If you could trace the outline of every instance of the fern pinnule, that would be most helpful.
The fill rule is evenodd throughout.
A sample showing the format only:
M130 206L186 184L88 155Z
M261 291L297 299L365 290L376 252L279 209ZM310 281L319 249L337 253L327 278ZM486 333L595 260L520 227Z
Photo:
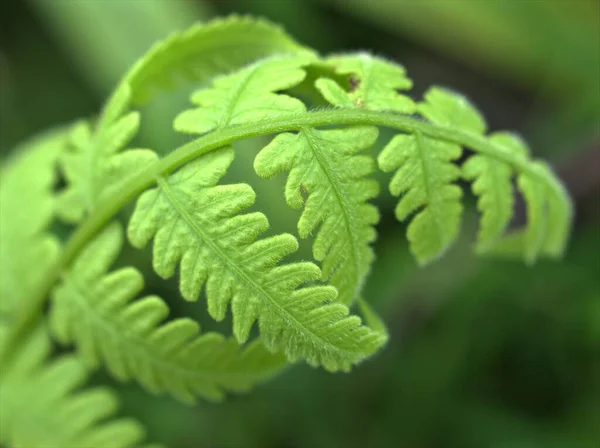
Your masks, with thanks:
M284 54L315 55L314 51L298 43L280 27L266 20L240 16L231 16L227 18L214 20L206 24L197 24L185 31L175 33L155 45L136 63L125 77L122 84L132 89L132 103L137 104L146 101L154 91L170 87L182 78L195 81L199 84L211 78L243 67L257 60L271 56Z
M364 126L332 130L301 129L297 134L283 133L275 137L272 142L259 152L254 163L255 171L262 177L271 177L282 171L290 171L284 192L286 201L293 208L305 207L298 223L298 231L301 238L305 238L318 229L313 247L313 253L316 260L322 262L323 278L338 289L338 300L342 303L349 303L356 299L360 293L374 256L370 243L375 239L376 233L373 226L379 221L378 209L367 201L377 196L379 188L375 180L366 177L375 170L375 163L371 157L360 153L374 144L378 134L377 128Z
M517 184L524 197L527 207L527 222L525 228L512 231L510 235L499 241L492 248L492 253L496 254L504 252L506 245L512 252L519 251L528 263L533 263L540 256L558 257L562 255L567 242L573 214L572 206L566 191L546 164L542 162L529 162L529 171L518 173ZM525 159L529 154L529 149L523 140L513 134L505 133L495 137L495 142L504 151L518 154Z
M66 128L58 128L31 139L16 149L16 156L9 160L2 168L0 183L0 313L13 316L27 305L39 287L45 271L53 265L59 253L59 240L47 230L54 217L56 204L52 194L52 189L56 180L55 163L66 143L68 133Z
M281 259L298 248L294 236L283 234L255 241L269 224L262 213L237 214L254 202L254 193L248 185L214 185L225 172L233 159L233 149L223 148L198 158L167 178L160 178L157 188L145 192L139 199L129 225L128 233L130 241L137 247L141 247L154 237L153 261L155 269L162 277L172 276L177 263L181 262L180 287L183 297L195 301L205 283L209 313L217 320L223 319L228 305L232 306L234 333L239 342L246 342L253 324L258 318L261 339L270 350L284 350L289 360L304 359L314 365L322 365L331 370L346 369L377 349L383 341L381 335L361 325L358 317L347 317L348 309L342 305L326 303L336 298L336 290L329 286L300 286L319 279L322 273L314 264L306 262L277 265Z
M104 420L114 412L115 400L108 391L74 391L87 375L85 369L103 365L119 381L134 380L153 393L167 392L181 401L222 398L226 392L245 391L298 360L333 371L346 370L375 353L388 340L385 325L363 297L363 288L374 258L373 244L379 212L371 201L380 189L371 175L377 165L367 150L376 143L380 126L398 132L376 158L380 168L393 173L389 188L399 198L395 216L408 222L409 247L421 264L439 257L457 238L462 212L460 178L470 180L481 215L476 250L490 254L521 255L530 263L541 256L560 257L567 243L573 211L567 192L548 165L531 159L526 144L513 134L501 132L488 135L484 117L462 96L440 87L430 88L420 103L405 94L412 85L401 65L362 52L321 58L266 21L235 17L193 27L154 46L122 79L96 122L82 122L30 143L2 169L0 200L0 444L24 448L49 446L129 448L141 440L140 426L127 420ZM300 247L292 234L265 235L270 225L266 215L253 209L256 193L248 184L219 185L233 161L236 142L269 134L274 137L254 158L254 169L261 178L287 172L284 194L287 205L301 210L296 230L301 239L314 236L312 261L289 262L285 259ZM197 323L185 317L167 321L168 307L158 296L137 297L143 288L143 275L133 267L112 268L122 254L123 232L115 217L133 200L137 200L127 227L127 239L138 249L152 242L152 268L165 279L178 273L181 296L193 302L205 294L209 315L220 322L231 308L234 337L201 332ZM144 110L132 112L157 90L177 83L183 77L202 83L192 97L193 108L176 116L174 129L199 136L160 158L151 150L125 149L136 135ZM50 296L49 327L57 341L75 346L78 355L51 360L43 303ZM513 212L513 183L515 179L528 207L525 228L507 232ZM256 323L260 337L242 349ZM67 233L63 247L49 229ZM348 311L356 303L365 323ZM56 164L63 172L65 185L57 181ZM464 149L473 151L459 167ZM333 107L312 109L325 101ZM55 222L56 216L74 227Z
M16 448L45 447L78 448L96 448L100 446L109 446L113 448L129 448L138 447L144 436L144 431L138 422L126 418L112 419L117 407L115 395L105 388L80 389L88 374L77 357L67 356L49 361L50 343L44 327L39 326L22 344L18 354L8 366L3 366L0 384L0 443ZM6 327L2 326L0 330L0 350L4 350L6 342Z
M400 91L407 90L412 87L412 81L406 77L404 68L399 65L378 57L373 56L367 53L358 53L328 57L327 62L332 65L337 74L349 76L350 92L346 91L332 79L321 78L316 81L315 86L329 103L335 106L343 108L363 108L378 111L392 111L400 113L412 113L415 109L415 103L408 96L400 94Z
M315 58L308 55L277 57L259 61L236 72L216 78L212 86L195 92L192 96L192 101L198 108L185 111L176 117L174 124L176 130L187 133L202 134L226 126L247 123L274 118L285 113L296 113L305 111L305 105L299 100L283 94L276 93L296 86L303 80L306 74L302 67L309 64Z
M268 379L285 365L285 357L269 353L258 341L242 351L235 340L227 340L215 333L199 334L199 325L190 319L182 318L162 323L168 313L167 305L158 297L152 296L133 300L143 286L142 275L135 268L127 267L108 273L110 266L122 248L122 231L118 223L113 223L91 242L74 263L54 292L50 320L54 335L64 344L74 342L80 355L90 367L96 367L101 359L113 375L122 381L134 378L150 391L157 393L165 390L184 402L193 402L197 396L215 400L223 399L223 390L246 391L254 384Z
M137 133L140 123L139 112L130 112L109 125L93 130L88 122L80 122L73 127L68 148L61 156L61 166L67 181L67 186L58 197L57 213L65 221L75 223L80 221L95 208L102 198L118 190L121 183L144 169L157 160L156 154L148 150L132 149L119 153L123 148Z
M407 234L412 252L420 263L426 263L440 256L454 240L458 234L462 209L460 201L462 193L459 187L452 183L460 177L460 171L453 161L459 158L462 151L458 145L434 140L419 134L413 135L400 134L394 137L380 154L378 160L380 168L385 172L396 170L390 184L390 192L396 196L403 195L395 210L397 220L404 221L413 213L417 212L408 227Z
M478 252L486 252L496 244L505 232L513 214L514 200L512 178L515 170L509 165L491 157L481 154L477 154L470 157L463 166L463 174L466 179L473 181L472 186L473 193L479 197L478 208L482 214L477 246ZM509 143L515 137L509 134L500 132L490 135L490 142L497 144L509 151L516 157L522 157L524 161L527 155L517 146Z

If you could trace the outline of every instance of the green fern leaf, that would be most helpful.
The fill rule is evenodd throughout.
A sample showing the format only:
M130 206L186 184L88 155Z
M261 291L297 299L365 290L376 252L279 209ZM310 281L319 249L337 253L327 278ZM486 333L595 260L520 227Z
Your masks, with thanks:
M339 302L350 303L359 295L375 255L369 245L377 236L373 226L379 219L378 210L366 201L377 196L379 189L376 180L365 178L376 168L371 156L356 154L373 145L379 132L373 127L357 127L344 129L323 131L305 128L297 134L285 133L279 135L259 153L254 162L256 173L263 177L270 177L282 171L290 171L285 190L286 201L293 208L303 207L305 200L302 193L307 195L305 207L298 224L300 238L305 238L318 229L313 248L314 258L322 263L323 277L337 288Z
M223 398L223 389L246 392L254 384L271 377L285 365L285 357L271 354L258 342L251 344L242 354L235 339L225 340L221 335L210 333L199 336L199 327L192 319L183 318L160 324L168 313L168 308L160 298L153 296L131 302L143 287L142 275L131 266L108 274L108 269L120 252L122 244L122 229L115 222L93 241L80 255L54 292L50 326L58 340L65 344L72 342L76 344L83 359L92 367L96 367L101 357L113 375L123 381L133 377L149 390L155 393L166 390L182 401L193 402L197 395L216 400Z
M94 134L87 122L78 123L73 129L70 138L70 144L68 149L61 158L61 166L68 182L66 187L58 197L57 211L61 218L68 222L76 223L82 219L86 213L92 210L104 196L118 190L119 186L128 178L133 176L155 161L157 157L152 151L136 149L117 154L131 139L137 132L139 125L139 113L131 112L109 126L99 129Z
M526 262L533 263L541 255L556 257L562 255L568 236L572 214L571 205L565 190L556 180L554 176L546 165L539 161L531 165L536 177L523 172L518 179L518 184L527 204L527 225L524 231L523 251Z
M294 57L278 57L260 61L233 74L216 78L212 87L196 91L192 97L192 102L200 107L182 113L175 119L174 128L181 132L201 134L229 125L248 123L279 116L283 113L296 113L305 111L305 106L301 101L286 95L276 93L290 88L300 83L306 75L302 67L309 64L314 58L307 56L298 56Z
M514 169L505 163L486 155L479 154L470 157L463 166L464 178L473 180L472 189L475 194L479 196L478 209L482 212L482 216L477 248L479 252L486 252L496 244L504 233L513 215L514 204L512 178ZM526 160L527 154L518 142L518 137L506 132L491 134L489 141L501 147L505 152Z
M59 129L44 134L16 148L14 157L2 168L0 187L0 313L9 314L21 308L38 286L45 271L54 263L59 251L58 240L46 232L54 214L55 203L52 197L52 188L55 181L55 165L58 155L64 148L67 133L65 129Z
M86 380L87 374L79 360L71 356L49 361L50 344L44 328L39 327L22 344L17 356L7 369L3 369L0 384L0 442L14 448L40 448L49 447L72 448L96 448L100 447L127 448L138 446L144 435L144 430L138 423L130 419L108 419L116 412L117 402L114 395L104 388L80 389L80 385ZM0 329L0 349L4 349L7 327L3 325Z
M411 251L419 263L424 264L440 256L455 239L458 234L462 209L460 201L462 194L460 188L452 183L460 177L460 170L452 161L458 159L463 151L458 145L427 138L418 133L414 135L396 135L381 152L378 159L380 168L386 172L396 170L390 183L390 192L396 196L402 195L395 211L398 220L403 221L416 211L416 215L408 226L407 233Z
M268 228L267 218L260 213L237 214L254 203L254 193L248 185L232 185L214 186L233 160L233 149L225 148L200 157L169 177L158 179L158 187L143 194L139 199L129 224L128 234L133 246L142 247L154 236L153 264L157 273L166 278L173 274L177 263L181 261L180 288L185 299L195 300L205 283L209 312L217 321L224 318L228 304L232 307L235 337L241 342L247 341L253 323L258 319L261 338L270 351L283 350L291 361L303 359L314 365L322 365L331 370L346 369L374 352L383 342L381 335L361 325L359 317L348 317L348 309L340 304L326 304L337 296L335 288L327 286L299 286L320 279L321 272L315 265L306 262L276 265L282 258L298 248L294 236L284 234L255 241L258 235Z
M402 90L406 90L412 88L412 82L406 77L404 68L398 65L377 57L372 56L366 53L335 56L327 59L338 74L350 76L350 92L346 91L332 79L322 78L318 79L315 84L317 88L328 102L335 106L345 108L362 108L379 111L391 111L403 113L412 113L415 109L415 103L408 97L398 93Z
M438 125L452 128L480 135L483 135L486 131L487 126L482 116L470 103L464 96L446 89L434 86L427 90L424 95L425 101L418 104L418 112L429 121Z
M280 27L264 19L233 16L225 19L214 20L207 24L198 24L182 33L176 33L152 47L144 57L139 60L125 78L124 84L128 85L132 92L132 101L136 104L147 99L154 90L172 86L178 79L187 78L201 83L219 74L238 69L254 61L277 54L295 54L314 55L314 51L300 45Z
M573 215L573 206L567 190L556 176L548 165L543 162L537 162L534 169L546 186L546 232L544 240L543 249L545 255L555 258L561 257L563 255L567 245L572 225Z
M489 251L491 255L510 256L523 256L528 263L534 263L539 256L560 257L563 253L567 242L572 221L573 212L571 202L567 192L548 166L541 162L528 162L528 170L518 173L517 184L525 199L527 215L527 223L524 229L514 230L491 246ZM530 152L524 141L515 135L508 133L498 133L489 140L504 152L516 155L526 162Z

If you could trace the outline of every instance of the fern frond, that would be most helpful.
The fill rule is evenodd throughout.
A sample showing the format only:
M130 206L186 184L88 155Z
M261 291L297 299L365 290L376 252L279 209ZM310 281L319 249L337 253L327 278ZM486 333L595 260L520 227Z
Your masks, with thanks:
M286 95L275 93L298 85L306 75L302 67L309 64L314 58L310 56L289 56L262 60L232 74L216 78L212 87L196 91L192 96L192 101L198 108L185 111L176 117L173 128L181 132L201 134L229 125L248 123L270 118L274 118L284 113L295 113L305 111L305 106L301 101Z
M379 133L375 127L356 127L336 130L319 130L304 128L298 134L284 133L279 135L257 155L254 164L255 171L262 177L271 177L282 171L290 171L285 190L286 201L293 208L305 207L297 226L300 237L305 238L318 229L313 248L314 258L322 263L323 277L338 289L338 301L346 304L352 302L360 293L374 256L370 243L377 237L374 227L379 218L377 208L366 201L377 196L379 189L377 181L365 177L374 171L376 165L370 156L357 154L373 145Z
M392 111L402 113L412 113L415 109L415 103L408 97L398 93L402 90L406 90L412 88L412 82L406 77L404 68L398 65L366 53L359 53L331 57L326 60L334 67L337 74L349 76L350 92L346 91L332 79L322 78L317 80L315 85L327 101L338 107L347 108L362 108L379 111Z
M146 192L139 198L129 224L128 236L134 246L141 247L154 237L153 264L156 272L163 277L170 277L180 261L180 288L184 298L195 301L205 283L209 313L217 320L223 319L228 305L232 306L234 334L239 342L247 341L253 323L258 319L262 342L272 351L283 350L290 361L303 359L314 365L322 365L331 370L347 369L375 351L384 340L381 335L361 325L359 317L348 317L348 309L340 304L327 304L336 297L335 288L328 286L299 286L318 280L321 275L319 268L311 263L305 262L277 265L282 258L298 248L294 236L284 234L256 241L257 236L268 228L267 218L260 213L237 214L254 203L254 191L245 184L214 186L233 160L232 148L222 148L199 158L167 178L159 178L157 188Z
M413 85L400 65L361 52L322 59L268 22L236 17L193 27L154 46L122 79L95 123L84 122L33 141L1 171L0 202L0 444L15 447L127 448L140 442L143 432L137 423L125 419L107 420L115 411L115 398L105 390L76 391L87 375L85 368L103 364L120 381L135 380L153 393L167 392L186 403L198 398L219 399L228 391L244 391L277 373L287 361L303 360L331 371L348 370L385 344L388 336L384 323L362 298L362 289L374 257L372 247L379 212L369 201L378 194L378 184L370 177L376 163L365 151L376 142L379 126L399 131L377 157L382 170L394 172L389 188L399 199L395 212L399 220L407 220L411 250L421 264L439 257L456 239L462 214L460 177L470 180L482 215L477 247L483 253L522 254L529 263L541 255L558 256L564 251L573 215L568 194L548 165L531 160L525 144L511 133L488 134L482 115L462 96L434 86L418 105L404 93ZM254 170L264 178L286 170L285 198L289 206L302 209L297 228L301 239L314 235L313 254L321 268L311 262L287 262L283 259L298 249L298 241L290 233L264 237L270 225L264 213L247 211L255 203L255 193L248 184L218 185L234 159L233 145L246 138L275 135L254 161ZM153 241L152 268L165 279L179 271L179 288L184 299L194 301L205 291L209 314L220 322L231 308L234 338L201 332L197 323L185 317L167 321L168 307L156 296L136 298L143 288L142 274L131 266L112 270L123 246L123 230L114 218L133 198L137 200L126 235L138 249ZM182 112L173 123L177 131L201 135L159 160L154 151L127 149L140 126L140 114L130 109L147 100L157 90L175 83L182 77L202 83L191 99L196 108ZM60 342L76 346L79 356L49 360L51 348L44 324L44 301L51 296L50 329ZM512 184L514 177L528 207L526 228L505 235L513 211ZM49 232L55 214L76 226L62 248ZM53 194L57 162L65 175L66 187ZM256 322L261 338L242 350L239 344L247 341ZM331 104L331 108L311 111L300 99ZM366 325L347 308L357 301ZM461 168L456 164L464 149L474 150Z
M193 402L196 396L217 400L222 398L224 389L241 392L249 390L252 385L272 377L285 363L285 357L271 354L257 341L241 353L235 340L225 340L220 334L210 333L199 335L199 325L190 319L182 318L161 324L168 313L167 305L158 297L152 296L132 301L143 287L143 278L136 269L128 267L109 273L108 270L120 252L122 244L122 229L114 222L83 251L54 292L51 314L51 327L58 340L65 344L74 342L83 358L89 366L96 367L101 359L113 375L122 381L134 378L154 394L165 390L182 401Z
M136 421L123 418L113 419L118 404L115 396L105 388L81 389L82 383L86 380L87 374L81 362L74 357L68 356L50 361L48 357L51 349L47 333L39 326L21 345L17 356L8 368L3 369L0 384L0 442L14 448L42 448L49 447L72 448L96 448L100 447L127 448L138 446L144 436L144 430ZM0 349L4 350L6 327L2 326L0 330Z
M54 215L55 203L52 196L52 190L55 179L55 166L57 158L64 147L67 133L64 128L46 133L16 148L16 155L1 169L0 188L0 313L10 314L21 308L37 288L44 273L54 263L59 251L59 244L56 238L47 233L47 229Z

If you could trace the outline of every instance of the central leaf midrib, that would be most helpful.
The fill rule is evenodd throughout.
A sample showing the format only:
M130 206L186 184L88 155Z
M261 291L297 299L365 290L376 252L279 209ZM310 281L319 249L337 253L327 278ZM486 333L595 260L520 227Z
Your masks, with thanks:
M232 118L233 113L238 103L238 101L246 88L248 84L257 71L260 66L257 65L248 70L248 71L240 83L238 83L233 87L232 92L229 98L229 102L226 107L224 111L224 115L222 118L221 123L219 123L218 128L220 128L229 124Z
M427 154L425 139L419 132L414 134L419 158L421 162L423 182L426 196L428 200L427 205L431 210L431 214L441 240L441 244L446 244L446 238L444 236L444 226L437 212L436 204L439 203L433 195L430 169L430 163L429 154Z
M169 183L162 177L158 177L157 183L174 209L183 219L186 224L197 236L200 241L208 246L211 251L237 276L262 298L264 304L271 307L282 319L295 325L296 329L307 336L314 341L318 342L323 346L337 352L351 354L353 357L356 353L338 347L309 330L304 324L299 321L286 310L259 284L232 259L228 256L218 244L208 235L204 231L189 214L177 197L176 193L171 189Z
M351 207L346 198L347 198L343 186L331 168L330 163L325 154L318 149L318 145L311 128L303 128L301 132L305 135L312 153L327 178L342 212L346 232L349 237L352 259L352 263L354 270L354 281L353 294L349 301L352 301L356 295L356 290L361 279L359 278L361 270L360 252L357 247L358 242L355 236L353 221L354 221L350 215L350 211Z

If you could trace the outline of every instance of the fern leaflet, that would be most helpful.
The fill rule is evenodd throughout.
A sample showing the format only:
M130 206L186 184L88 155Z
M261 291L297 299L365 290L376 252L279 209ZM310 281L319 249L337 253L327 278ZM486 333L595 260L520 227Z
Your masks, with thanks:
M343 88L332 79L322 78L317 80L315 85L327 101L338 107L347 108L363 108L380 111L392 111L402 113L412 113L415 108L414 102L407 96L398 94L402 90L406 90L412 88L412 83L405 75L405 71L403 67L380 58L374 57L366 53L343 55L328 58L327 60L335 69L336 73L349 76L350 92L346 92Z
M451 183L460 177L460 170L451 162L461 156L461 150L458 145L437 141L418 134L414 135L396 135L379 156L379 165L383 171L391 171L397 169L390 183L390 190L393 195L404 195L396 207L396 216L401 222L417 210L418 212L408 227L407 235L411 245L411 250L420 263L425 263L441 255L456 237L458 233L462 208L460 201L462 193L459 187Z
M527 223L524 229L515 230L497 242L491 249L491 254L509 254L513 256L522 255L528 263L533 263L539 256L543 255L556 258L562 255L567 242L573 214L572 207L567 193L563 186L558 182L547 165L541 162L532 162L530 166L530 172L523 172L519 174L517 180L518 186L523 194L527 207ZM493 137L494 141L506 152L511 151L527 157L529 150L524 142L519 138L510 134L501 134Z
M140 119L138 112L131 112L108 126L98 129L94 134L88 122L81 122L74 126L70 136L69 149L61 156L62 168L68 182L67 187L58 197L57 211L61 218L68 222L76 223L82 219L86 213L94 209L101 199L119 190L120 184L128 178L141 171L157 159L153 151L138 149L132 149L122 153L118 153L131 139L138 131Z
M216 78L213 87L195 91L191 101L201 107L186 111L178 115L174 123L175 129L182 132L202 134L225 126L252 122L276 117L283 113L303 112L305 108L302 102L289 96L275 93L292 87L300 83L306 75L301 67L308 64L313 59L309 56L296 56L294 57L281 57L260 61L233 74Z
M67 133L65 129L58 129L37 137L17 148L17 156L9 161L7 166L3 167L0 187L0 313L9 315L21 309L40 285L43 274L55 261L59 252L59 243L55 237L46 232L54 214L55 204L51 191L55 180L54 166L57 158L65 143Z
M133 377L149 390L155 393L166 390L182 401L193 402L196 395L215 400L223 398L223 390L246 391L254 384L269 378L285 364L285 357L271 354L257 341L241 353L235 340L225 340L221 335L210 333L199 336L199 327L192 319L183 318L159 325L168 313L168 308L160 298L153 296L130 302L143 286L142 274L130 267L106 274L108 269L120 251L122 243L122 230L115 222L93 241L80 255L55 291L51 319L53 332L61 343L75 342L83 359L94 368L101 357L112 374L123 382Z
M183 77L200 83L217 75L241 68L254 61L277 54L296 54L313 55L313 51L299 44L280 27L266 20L247 17L232 16L225 19L215 20L207 24L198 24L182 33L175 33L150 49L133 67L124 79L123 84L128 85L133 93L132 98L133 103L139 103L148 99L154 90L170 87L179 79Z
M284 170L290 172L285 191L286 202L293 208L301 208L304 202L303 191L308 197L298 225L299 236L304 239L319 227L313 247L314 258L322 263L323 277L337 288L341 303L349 303L357 297L361 290L374 256L369 244L377 237L373 225L377 223L379 217L377 209L366 201L377 196L379 189L376 180L366 178L376 167L371 157L356 154L372 146L377 137L377 129L373 127L356 127L344 129L323 131L305 128L297 134L285 133L279 135L257 155L254 165L256 172L263 177L270 177Z
M282 258L298 248L294 236L284 234L256 241L256 237L268 227L267 218L260 213L237 214L254 202L254 193L248 185L214 186L234 158L232 148L224 148L197 159L169 177L160 179L156 188L145 193L139 199L129 224L128 237L136 247L142 247L154 236L153 264L158 274L164 277L172 276L177 263L181 261L180 290L186 299L195 301L205 283L209 312L217 321L224 318L228 304L232 307L235 337L241 342L246 341L253 323L258 319L262 342L271 350L283 350L291 361L302 358L314 365L322 365L330 370L346 369L375 351L384 342L381 335L360 325L359 317L347 317L348 309L340 304L326 304L337 296L335 289L328 286L299 286L319 279L321 272L315 265L307 262L277 265Z
M101 388L83 390L78 387L86 380L87 373L79 360L71 356L65 357L49 362L47 359L51 348L47 334L42 327L38 327L23 343L18 355L8 368L3 368L0 384L0 442L15 448L48 447L75 448L96 448L104 445L113 448L127 448L138 446L144 436L144 431L138 423L130 419L108 419L116 412L117 402L113 393ZM0 351L5 349L7 327L3 325L0 329Z

